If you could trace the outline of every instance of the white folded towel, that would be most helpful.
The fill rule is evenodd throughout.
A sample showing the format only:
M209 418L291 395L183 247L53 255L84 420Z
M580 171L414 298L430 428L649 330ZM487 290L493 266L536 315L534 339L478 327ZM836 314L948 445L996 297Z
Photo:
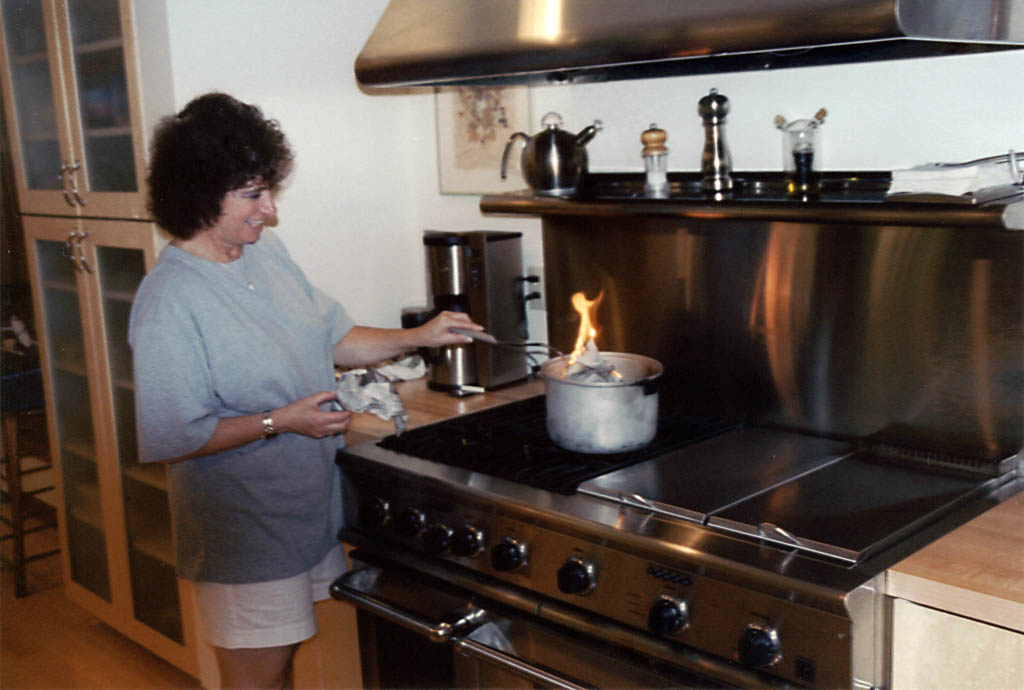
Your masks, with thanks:
M995 163L980 163L976 165L952 166L937 164L927 164L903 170L892 171L892 183L889 191L889 195L905 193L935 193L953 195L964 195L988 187L1015 183L1008 161Z

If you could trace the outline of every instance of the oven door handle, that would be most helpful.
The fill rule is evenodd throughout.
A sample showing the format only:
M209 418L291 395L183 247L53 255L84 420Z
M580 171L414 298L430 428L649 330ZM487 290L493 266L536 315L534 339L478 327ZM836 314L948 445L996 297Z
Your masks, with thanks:
M391 622L407 628L437 643L447 643L458 637L468 634L486 622L486 610L474 607L466 614L453 621L429 622L364 593L350 583L351 580L357 580L380 569L372 567L354 569L346 573L334 581L330 587L330 592L333 598L348 601Z
M470 657L492 665L504 668L519 676L540 684L544 687L556 688L560 690L587 690L586 687L571 682L562 677L538 668L492 648L469 639L458 639L454 644L460 651Z
M455 649L466 656L486 664L504 669L518 676L547 687L563 690L586 690L585 686L578 685L560 676L528 663L518 658L466 637L488 622L486 611L474 605L470 607L469 612L452 621L430 622L380 599L365 590L372 590L382 570L375 566L356 567L337 578L330 586L331 597L337 600L346 601L383 619L411 630L437 643L451 643Z

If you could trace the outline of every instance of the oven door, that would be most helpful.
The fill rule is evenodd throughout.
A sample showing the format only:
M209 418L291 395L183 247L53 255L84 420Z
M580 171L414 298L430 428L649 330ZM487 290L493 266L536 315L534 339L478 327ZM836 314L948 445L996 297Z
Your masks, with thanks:
M351 553L354 569L338 578L330 589L334 598L354 604L359 610L359 641L365 687L390 688L525 688L544 687L573 689L591 687L640 688L766 687L775 684L722 661L704 659L699 672L661 661L631 649L617 625L580 612L559 612L563 625L530 612L541 610L529 593L506 591L493 599L469 591L438 578L361 551ZM585 626L607 632L606 640L582 633L571 624L571 615L588 616ZM522 607L497 602L519 599ZM679 651L680 660L690 657L690 652ZM634 637L643 633L625 631Z

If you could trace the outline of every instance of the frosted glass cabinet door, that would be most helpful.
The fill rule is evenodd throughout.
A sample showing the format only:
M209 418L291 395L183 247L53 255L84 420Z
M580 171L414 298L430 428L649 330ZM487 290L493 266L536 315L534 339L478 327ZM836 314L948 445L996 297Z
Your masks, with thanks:
M134 400L132 376L132 354L128 341L128 322L134 294L146 271L146 257L143 249L105 245L99 239L95 244L95 266L100 286L100 297L112 390L114 428L120 464L132 599L133 614L137 620L179 643L184 642L173 546L165 465L157 463L139 464L134 417Z
M16 167L21 173L21 195L30 197L24 203L31 203L33 197L53 206L55 210L74 211L74 200L63 198L64 164L69 159L70 141L62 116L62 94L55 34L47 5L37 0L1 0L0 4L9 90L8 126L12 136L12 151L17 159Z
M56 437L52 444L62 477L65 521L67 534L67 557L70 563L70 576L73 581L109 602L111 594L103 503L101 499L100 462L94 430L93 406L90 399L90 379L84 338L83 313L87 299L76 269L76 239L69 230L69 237L64 241L39 237L32 239L32 251L36 260L40 300L37 305L45 332L45 357L50 380L53 419L51 425Z
M148 18L161 15L158 0L0 0L3 26L5 100L10 101L7 111L19 188L19 205L25 213L121 218L146 218L144 183L147 129L140 106L139 47L135 42L136 33L149 27L135 25L140 13ZM153 78L154 101L162 101L165 89L161 78ZM161 43L154 35L143 43Z
M128 91L124 40L122 36L122 20L119 0L66 0L57 6L66 6L66 25L69 37L71 71L77 103L77 122L72 126L81 136L82 167L85 192L136 192L138 187Z

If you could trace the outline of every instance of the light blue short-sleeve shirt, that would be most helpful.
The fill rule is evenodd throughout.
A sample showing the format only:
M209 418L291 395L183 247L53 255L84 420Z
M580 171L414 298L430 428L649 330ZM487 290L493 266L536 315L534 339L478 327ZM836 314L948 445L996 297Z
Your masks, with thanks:
M133 305L129 333L133 354L139 461L146 462L181 457L207 443L219 419L273 410L317 392L335 390L331 348L355 325L340 304L310 284L273 231L265 229L259 242L246 246L241 258L229 264L214 263L168 244L140 286ZM229 583L259 582L289 577L313 567L335 544L341 521L341 497L335 454L342 437L316 439L287 432L225 452L168 464L179 576L193 580Z

